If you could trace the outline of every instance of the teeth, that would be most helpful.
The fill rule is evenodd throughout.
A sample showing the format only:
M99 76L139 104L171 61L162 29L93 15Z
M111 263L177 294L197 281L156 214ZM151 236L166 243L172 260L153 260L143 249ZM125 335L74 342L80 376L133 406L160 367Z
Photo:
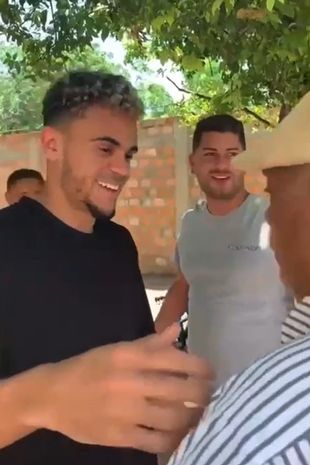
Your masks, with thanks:
M98 184L102 187L115 191L118 191L119 190L119 186L117 185L115 185L107 183L100 181L98 181Z
M228 176L212 176L216 179L227 179L230 177Z

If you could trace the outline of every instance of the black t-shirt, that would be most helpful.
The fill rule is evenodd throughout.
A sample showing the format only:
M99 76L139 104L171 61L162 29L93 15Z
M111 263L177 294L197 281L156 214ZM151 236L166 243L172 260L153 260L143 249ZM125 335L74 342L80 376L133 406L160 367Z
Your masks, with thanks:
M97 221L92 234L82 233L64 224L34 200L24 199L19 203L0 211L0 377L5 378L44 363L59 361L104 344L133 340L153 332L153 322L138 264L137 251L129 232L124 228L111 221ZM156 460L154 456L136 450L91 446L79 444L60 434L44 430L40 430L0 451L0 465L155 465Z

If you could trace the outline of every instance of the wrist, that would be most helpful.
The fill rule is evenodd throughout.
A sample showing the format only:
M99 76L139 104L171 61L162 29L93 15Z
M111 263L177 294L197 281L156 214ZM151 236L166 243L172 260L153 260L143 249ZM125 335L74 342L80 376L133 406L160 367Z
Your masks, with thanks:
M0 406L1 416L4 420L3 425L7 423L6 419L11 422L13 420L15 424L21 428L25 428L31 432L45 427L48 422L47 418L49 410L49 404L48 399L52 365L43 365L12 377L0 383Z

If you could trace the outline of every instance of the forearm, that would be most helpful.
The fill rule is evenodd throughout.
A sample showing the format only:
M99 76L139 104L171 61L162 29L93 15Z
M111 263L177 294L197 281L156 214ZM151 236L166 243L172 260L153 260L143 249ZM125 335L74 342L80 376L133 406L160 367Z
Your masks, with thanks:
M48 366L42 366L7 379L0 382L0 448L3 448L11 444L35 431L37 428L36 424L41 423L39 418L42 413L41 407L44 403L44 398L48 390Z
M187 311L188 307L188 290L186 286L181 286L176 282L169 290L159 313L156 319L155 324L156 331L160 333L169 326L179 320L183 314Z

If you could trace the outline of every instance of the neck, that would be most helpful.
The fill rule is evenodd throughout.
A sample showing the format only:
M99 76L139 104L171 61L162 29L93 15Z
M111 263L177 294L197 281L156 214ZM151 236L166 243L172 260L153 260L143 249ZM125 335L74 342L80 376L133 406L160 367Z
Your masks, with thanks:
M218 216L224 216L230 213L240 207L249 195L246 191L242 191L236 195L236 196L229 200L225 199L221 199L207 198L208 211L213 215Z
M66 224L72 228L85 233L92 233L95 221L95 220L92 216L87 209L83 210L76 208L72 207L65 196L62 191L58 190L53 190L49 189L49 185L47 184L44 192L40 200L41 204L50 211L53 215Z

